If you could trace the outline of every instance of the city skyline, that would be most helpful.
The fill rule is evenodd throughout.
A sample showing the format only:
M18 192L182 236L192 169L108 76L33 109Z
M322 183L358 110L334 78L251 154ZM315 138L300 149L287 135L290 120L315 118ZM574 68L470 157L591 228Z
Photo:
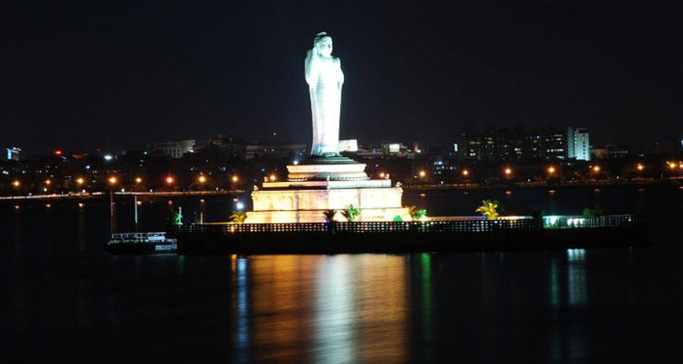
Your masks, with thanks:
M253 139L270 132L309 143L310 113L305 82L300 74L311 34L324 29L332 34L350 80L344 87L341 138L415 140L428 144L445 144L465 125L547 127L586 126L597 144L651 144L680 134L681 111L676 102L681 96L677 86L683 75L678 66L680 51L669 46L677 33L673 9L535 2L521 5L463 3L449 7L430 5L344 3L332 5L278 2L270 6L259 4L188 6L172 2L159 7L149 3L120 4L4 5L3 18L8 36L1 41L8 54L0 62L4 81L2 96L6 103L0 114L5 129L0 137L3 147L19 146L28 154L41 154L56 148L87 150L99 148L133 148L156 140L203 139L225 132Z

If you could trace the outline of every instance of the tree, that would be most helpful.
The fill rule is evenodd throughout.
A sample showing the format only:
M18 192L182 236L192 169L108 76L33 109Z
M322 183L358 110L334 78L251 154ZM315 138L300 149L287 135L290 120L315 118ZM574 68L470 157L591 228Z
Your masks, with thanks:
M247 216L245 212L241 211L233 211L231 215L230 216L230 220L235 223L240 223L240 224L245 222Z
M333 222L335 221L334 218L337 212L336 210L332 209L328 209L323 212L323 214L327 222Z
M499 212L497 210L499 206L499 201L487 199L482 201L482 206L478 207L476 210L477 213L480 213L485 216L487 220L491 220L495 219L499 216Z
M353 206L354 205L349 205L346 210L342 211L342 215L350 222L354 221L359 217L361 213L360 209Z
M605 212L603 207L596 205L593 209L589 208L585 208L583 211L583 217L586 218L590 218L601 217L605 215Z

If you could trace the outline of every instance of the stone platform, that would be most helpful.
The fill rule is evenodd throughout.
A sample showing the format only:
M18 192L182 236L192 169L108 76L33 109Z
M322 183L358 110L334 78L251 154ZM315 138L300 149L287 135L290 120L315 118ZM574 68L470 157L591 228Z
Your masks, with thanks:
M247 212L246 223L305 222L326 222L324 211L337 209L336 220L344 221L341 211L352 205L362 211L357 221L391 221L398 216L404 221L412 220L407 209L402 207L402 187L392 186L389 179L370 180L365 171L365 165L344 157L327 157L323 158L311 158L298 165L291 165L287 167L289 173L287 182L264 182L261 189L252 191L253 211Z

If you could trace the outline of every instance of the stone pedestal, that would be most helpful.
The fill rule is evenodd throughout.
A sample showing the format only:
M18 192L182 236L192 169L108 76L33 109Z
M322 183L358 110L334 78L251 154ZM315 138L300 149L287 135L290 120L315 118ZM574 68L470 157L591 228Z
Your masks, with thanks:
M364 171L365 165L344 157L312 158L300 164L288 166L288 182L264 182L262 189L252 191L253 211L247 213L246 223L301 222L326 222L324 212L328 210L346 210L351 204L362 211L357 221L392 221L398 216L404 221L412 220L407 209L402 207L402 187L393 187L389 179L371 180ZM344 220L340 212L334 219Z

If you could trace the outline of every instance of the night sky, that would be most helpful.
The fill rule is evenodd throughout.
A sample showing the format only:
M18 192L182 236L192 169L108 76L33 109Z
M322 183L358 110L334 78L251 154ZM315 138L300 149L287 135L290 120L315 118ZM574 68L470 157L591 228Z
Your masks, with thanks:
M450 4L395 1L345 1L319 2L287 1L200 2L194 1L22 1L0 5L0 147L19 146L31 155L59 147L70 151L135 149L162 139L204 139L222 133L254 140L274 133L310 144L311 120L307 86L303 78L303 60L316 32L324 30L331 34L346 77L343 93L341 137L365 141L396 140L426 144L449 143L463 126L590 127L594 143L650 144L657 140L673 142L683 131L683 95L682 8L645 2L635 4L597 5L595 1L455 1Z

